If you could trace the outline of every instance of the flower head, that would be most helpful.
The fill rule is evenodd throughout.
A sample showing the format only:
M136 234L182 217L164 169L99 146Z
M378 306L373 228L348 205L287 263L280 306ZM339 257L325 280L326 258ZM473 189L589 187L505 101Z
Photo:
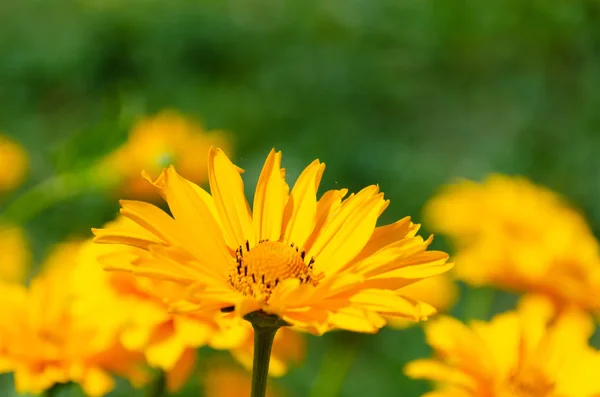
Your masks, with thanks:
M527 297L521 303L517 311L498 315L490 322L473 321L469 327L451 317L440 317L425 325L427 340L436 353L436 358L416 360L408 364L405 371L409 377L433 380L439 384L439 390L427 395L433 397L592 397L600 394L600 380L597 375L600 370L600 355L586 343L593 332L593 322L585 313L572 308L556 314L551 303L542 297Z
M445 272L451 268L446 253L426 250L431 241L416 236L419 227L406 218L388 226L376 227L377 220L389 203L375 186L370 186L344 200L347 190L331 190L317 200L317 190L325 165L316 160L302 172L291 191L285 180L285 171L281 166L281 152L270 151L257 183L252 212L245 198L241 172L219 148L209 150L208 172L211 194L178 175L173 167L166 168L155 182L146 177L168 203L172 217L153 205L135 201L121 201L121 213L145 229L145 235L129 228L109 228L93 230L99 243L133 245L145 251L146 255L117 258L123 268L141 276L174 281L187 291L186 299L172 304L170 309L180 312L229 312L240 317L258 311L274 314L295 327L319 334L333 328L373 333L386 324L384 316L420 320L434 313L435 309L426 303L405 297L402 288L419 280Z
M0 307L2 314L0 318L0 372L14 372L17 391L22 392L40 393L58 383L73 381L80 384L89 396L102 396L112 389L114 383L109 373L116 373L138 383L144 381L144 375L137 368L140 356L127 352L117 341L117 330L97 319L97 313L84 313L74 309L71 279L75 245L66 244L58 247L48 259L44 273L34 279L29 288L15 284L0 284Z
M31 255L24 230L19 227L10 225L0 224L0 251L2 254L2 258L0 261L0 281L11 282L24 282L31 262Z
M524 179L493 175L483 183L465 182L450 186L431 200L426 209L426 214L432 228L449 236L457 248L456 269L459 278L476 285L492 285L517 291L544 293L558 304L575 303L585 308L600 309L600 252L597 242L582 216L551 191L534 185Z
M0 193L14 189L16 187L22 182L26 175L28 170L29 164L28 156L24 149L17 143L2 135L0 135L0 168L2 171L0 174Z
M86 310L93 311L104 317L104 322L112 323L121 328L120 341L127 349L143 353L148 363L166 372L167 388L172 392L176 391L187 381L195 366L196 348L207 345L217 349L231 350L233 356L245 365L252 366L253 330L247 322L235 317L219 319L202 312L179 314L168 311L169 302L176 302L186 295L178 283L168 280L137 277L127 272L104 272L97 260L98 256L116 266L122 265L118 260L123 256L148 256L147 252L139 248L125 245L98 245L90 241L83 244L76 272L76 289L79 303L86 306ZM287 370L288 363L300 360L304 353L304 345L301 336L289 331L278 335L275 341L270 372L275 375L283 375ZM120 217L106 226L136 230L141 237L145 233L151 238L147 231L127 218Z
M228 146L228 139L222 131L205 131L203 127L195 122L174 111L165 110L153 116L141 120L133 126L127 142L104 160L102 170L107 173L106 169L117 175L117 179L122 180L123 192L127 195L135 197L148 197L152 198L155 194L155 190L139 178L139 173L143 168L151 175L156 175L165 167L175 164L183 175L196 183L205 183L207 176L206 164L198 159L198 153L206 153L212 144Z

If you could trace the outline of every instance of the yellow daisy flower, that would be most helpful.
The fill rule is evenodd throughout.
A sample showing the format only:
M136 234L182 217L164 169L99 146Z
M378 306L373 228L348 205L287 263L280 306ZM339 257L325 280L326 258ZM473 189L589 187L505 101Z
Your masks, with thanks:
M141 120L133 126L126 143L103 160L99 169L102 174L111 174L121 181L122 191L126 196L142 198L152 198L156 196L156 191L139 177L140 170L144 169L151 175L157 175L165 167L175 164L183 176L197 183L204 183L207 178L207 172L206 163L197 160L200 153L207 153L211 145L229 146L229 140L223 131L207 131L200 125L177 112L169 110L165 110L153 116Z
M241 172L219 148L209 150L208 175L212 195L177 174L173 167L167 168L154 182L146 177L166 200L173 217L151 204L121 200L121 213L146 229L152 236L147 237L127 228L110 228L94 230L97 243L126 244L145 250L149 255L130 258L128 270L145 277L168 279L186 289L187 299L172 304L171 309L178 312L215 311L234 312L240 317L253 312L274 314L293 326L317 334L336 328L373 333L386 324L383 316L407 318L418 321L434 313L435 309L429 304L404 297L402 288L419 280L445 272L453 266L447 262L447 253L426 250L431 240L415 236L419 227L406 218L388 226L376 227L377 220L389 203L376 186L370 186L344 200L347 189L328 191L317 201L316 194L325 165L316 160L302 172L291 191L285 180L285 172L281 165L281 152L270 151L257 183L252 214L245 197Z
M0 168L2 171L0 174L0 193L14 189L23 181L28 171L29 165L29 161L28 156L24 149L17 143L5 136L0 135Z
M535 185L523 178L516 178L493 174L483 184L467 181L448 186L429 202L426 208L426 217L434 230L448 235L457 248L455 259L457 264L456 271L458 278L475 285L490 285L521 292L536 292L545 294L560 304L576 303L582 307L595 310L600 308L600 252L598 244L583 217L563 201L561 197L546 189Z
M113 389L112 373L123 376L138 384L144 382L144 374L136 368L141 359L139 355L127 352L117 341L116 330L96 318L96 313L82 313L74 308L70 277L73 263L74 246L70 244L58 246L48 259L45 271L33 280L29 288L15 284L0 284L0 367L0 372L13 372L18 393L41 393L56 384L72 381L80 384L88 396L101 396Z
M204 396L209 397L236 397L248 395L251 389L252 378L249 372L241 368L235 366L222 360L214 359L207 363L205 371L203 370ZM265 396L268 397L283 397L284 395L280 389L276 388L269 382Z
M79 303L86 306L86 310L95 312L107 322L121 328L120 341L127 349L144 353L147 362L152 366L166 371L167 391L174 392L184 385L195 367L196 348L207 345L217 349L231 350L232 355L245 365L252 366L253 333L251 324L238 318L217 319L204 313L176 314L168 311L168 303L180 300L184 294L178 284L167 280L136 277L129 273L103 271L97 260L98 256L116 266L123 265L118 262L121 255L144 256L148 253L137 247L94 244L90 241L83 244L77 269L75 282ZM303 341L299 335L288 330L275 337L270 374L278 376L285 374L289 363L297 362L303 357L305 349ZM120 217L106 226L111 227L125 227L138 232L140 236L153 237L146 230L127 218Z
M451 317L440 317L427 324L425 328L428 343L434 350L437 358L416 360L408 364L404 371L412 378L427 379L438 382L439 390L425 395L431 397L592 397L600 394L600 355L588 345L588 340L593 332L593 323L586 313L572 308L556 313L551 303L543 297L527 297L521 302L517 311L497 315L491 322L473 321L469 327Z
M28 272L31 260L31 255L24 230L19 227L10 225L0 224L0 251L2 255L0 259L0 281L13 282L24 282Z

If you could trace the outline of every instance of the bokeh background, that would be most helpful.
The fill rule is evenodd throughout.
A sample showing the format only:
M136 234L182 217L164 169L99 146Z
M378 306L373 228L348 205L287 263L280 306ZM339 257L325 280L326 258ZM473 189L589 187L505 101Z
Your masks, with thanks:
M22 186L0 198L0 210L9 208L24 192L54 176L84 169L126 141L128 132L138 119L171 108L202 122L206 128L228 131L236 163L245 168L250 196L264 158L272 147L282 150L291 181L315 157L327 163L322 189L347 187L354 191L377 182L392 202L382 221L392 221L409 214L418 222L423 204L444 184L460 176L479 180L490 172L524 175L561 193L585 214L597 236L600 228L600 3L594 1L528 0L380 0L262 1L222 0L54 0L0 1L0 131L23 145L31 157L28 178ZM334 333L309 340L306 361L277 382L292 396L309 396L327 353L352 364L341 389L341 396L417 396L429 388L426 383L406 379L401 368L407 361L430 354L419 326L403 331L385 329L375 336ZM90 236L89 227L101 225L115 216L119 205L112 195L90 188L69 195L24 221L36 264L53 244L73 235ZM513 295L495 293L492 307L477 304L480 291L461 287L461 299L451 312L461 318L486 318L515 304ZM4 376L0 396L11 395L10 377ZM135 395L140 393L122 385L112 395ZM434 248L449 249L442 236L434 241ZM180 395L197 396L202 392L191 386ZM356 347L346 354L340 345ZM205 153L198 154L198 162L206 162Z

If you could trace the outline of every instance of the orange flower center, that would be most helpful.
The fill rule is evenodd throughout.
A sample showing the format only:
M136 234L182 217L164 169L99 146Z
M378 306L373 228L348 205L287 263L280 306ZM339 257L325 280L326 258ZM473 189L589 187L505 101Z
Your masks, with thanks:
M247 242L245 247L239 247L236 251L236 267L230 271L229 278L231 285L244 294L267 301L273 288L285 279L299 279L301 283L311 283L315 286L318 281L313 275L313 259L305 263L306 253L291 245L276 241L270 241L264 240L251 249Z
M520 397L545 397L550 395L554 390L554 383L540 371L531 368L528 370L522 370L519 372L514 374L509 380L509 384L508 388L512 395Z

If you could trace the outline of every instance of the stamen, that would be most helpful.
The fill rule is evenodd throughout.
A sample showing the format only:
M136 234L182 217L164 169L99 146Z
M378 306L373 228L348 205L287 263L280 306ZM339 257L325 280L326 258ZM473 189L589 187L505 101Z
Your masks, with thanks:
M312 275L314 260L312 257L308 265L305 261L306 251L292 243L288 245L277 241L262 240L250 250L248 240L245 244L247 251L246 255L241 255L242 248L240 247L240 254L236 256L236 268L231 270L229 278L231 285L245 295L253 296L267 303L273 289L284 279L298 279L302 284L309 283L317 285L320 278ZM242 275L242 266L244 270Z

